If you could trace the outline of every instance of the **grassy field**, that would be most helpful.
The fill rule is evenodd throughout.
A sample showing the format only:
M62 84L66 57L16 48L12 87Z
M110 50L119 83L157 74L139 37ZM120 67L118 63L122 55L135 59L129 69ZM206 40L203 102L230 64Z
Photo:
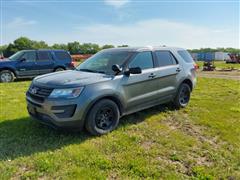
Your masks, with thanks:
M240 70L240 64L228 64L224 61L214 61L214 66L215 64L216 68L220 69L227 68L235 68ZM201 69L203 66L203 61L197 61L197 63Z
M198 85L193 94L190 104L187 108L177 111L168 106L159 106L124 117L118 129L107 135L99 137L91 137L86 132L78 133L61 132L53 130L29 119L26 109L25 98L25 93L31 81L6 84L0 84L0 166L0 179L55 179L59 177L63 179L90 179L94 178L99 179L126 179L151 178L176 179L240 179L240 81L219 79L199 78Z

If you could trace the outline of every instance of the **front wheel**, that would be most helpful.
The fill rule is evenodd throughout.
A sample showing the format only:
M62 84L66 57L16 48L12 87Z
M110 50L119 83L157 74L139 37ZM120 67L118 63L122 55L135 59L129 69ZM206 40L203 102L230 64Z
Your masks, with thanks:
M186 107L188 105L190 98L191 93L191 89L189 85L185 83L182 83L179 88L177 93L176 97L175 97L173 102L175 106L177 109Z
M4 70L0 72L0 82L5 82L6 83L14 81L15 76L14 75L12 71L8 70Z
M87 131L93 135L102 135L112 131L113 130L118 126L120 115L119 109L117 105L112 101L107 99L103 99L95 104L90 110L87 117L85 125Z

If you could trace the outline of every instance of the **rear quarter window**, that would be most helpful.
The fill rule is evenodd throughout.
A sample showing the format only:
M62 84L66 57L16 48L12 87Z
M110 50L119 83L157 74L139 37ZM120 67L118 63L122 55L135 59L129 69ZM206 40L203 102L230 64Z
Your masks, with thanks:
M182 50L178 51L178 54L183 58L185 62L190 63L194 62L193 61L192 57L189 53L189 52L185 50Z
M70 56L67 52L63 51L57 51L56 50L55 55L58 61L59 60L69 60L70 62L71 58Z

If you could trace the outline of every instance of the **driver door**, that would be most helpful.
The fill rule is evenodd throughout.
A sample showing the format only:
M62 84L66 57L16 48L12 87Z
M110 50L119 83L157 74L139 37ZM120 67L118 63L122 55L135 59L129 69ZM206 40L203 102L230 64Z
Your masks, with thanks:
M145 52L141 52L136 55L133 60L129 63L128 67L131 68L135 67L139 67L143 70L141 74L131 74L128 76L124 76L123 81L124 79L123 87L126 95L127 107L127 111L134 111L137 109L141 109L148 106L151 106L154 102L157 97L157 94L158 86L155 74L155 70L154 65L152 53L151 51L147 51Z
M38 71L36 67L36 51L26 51L21 57L17 65L17 71L19 76L34 76L38 74Z

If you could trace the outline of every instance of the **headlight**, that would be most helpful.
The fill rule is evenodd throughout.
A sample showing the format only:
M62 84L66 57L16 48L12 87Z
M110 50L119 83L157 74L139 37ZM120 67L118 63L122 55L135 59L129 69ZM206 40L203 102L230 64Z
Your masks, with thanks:
M54 89L50 95L49 98L75 98L79 96L83 89L83 87L79 87L77 88L58 89Z

